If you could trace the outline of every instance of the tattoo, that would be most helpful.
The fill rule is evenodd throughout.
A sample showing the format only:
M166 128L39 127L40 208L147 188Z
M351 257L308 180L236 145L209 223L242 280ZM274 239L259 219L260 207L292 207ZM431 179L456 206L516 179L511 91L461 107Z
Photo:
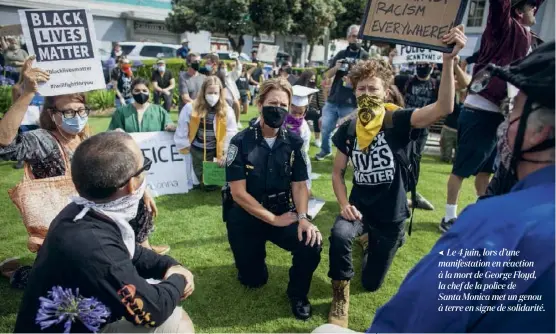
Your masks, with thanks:
M343 170L342 168L340 172L341 178L342 185L343 183L345 186L345 178L346 168L343 168Z

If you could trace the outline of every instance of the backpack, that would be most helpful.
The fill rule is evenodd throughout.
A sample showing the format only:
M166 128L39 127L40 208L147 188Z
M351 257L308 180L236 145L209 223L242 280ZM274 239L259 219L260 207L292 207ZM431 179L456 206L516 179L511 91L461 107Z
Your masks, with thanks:
M397 162L398 166L401 170L402 182L403 182L405 191L411 193L412 208L408 232L411 237L413 219L414 215L415 207L417 201L416 190L419 174L419 165L420 155L418 154L416 140L418 136L414 136L410 133L410 141L408 145L409 146L393 148L393 152L394 158ZM351 155L356 138L356 119L353 117L348 125L346 144L348 149L348 159ZM385 116L383 125L381 130L389 129L393 128L392 116L393 112L387 110Z

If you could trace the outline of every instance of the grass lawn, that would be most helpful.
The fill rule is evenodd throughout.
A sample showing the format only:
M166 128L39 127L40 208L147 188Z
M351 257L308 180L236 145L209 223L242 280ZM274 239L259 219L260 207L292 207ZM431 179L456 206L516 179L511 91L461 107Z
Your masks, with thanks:
M332 159L320 162L313 161L313 172L322 174L319 179L313 181L313 193L326 200L326 204L315 220L325 238L324 248L320 265L314 275L310 293L314 314L310 320L305 322L295 320L291 314L288 301L285 293L291 259L291 255L268 242L267 249L267 259L270 275L268 284L259 290L249 290L242 287L237 280L232 254L227 240L226 229L221 220L220 192L207 193L195 191L182 195L165 196L157 199L160 215L156 222L156 229L151 238L152 244L169 244L172 248L170 255L180 261L195 274L196 292L182 304L191 317L198 332L309 332L326 321L331 299L331 286L328 276L328 236L336 215L339 211L331 184ZM359 331L365 330L371 322L376 310L394 295L405 276L421 257L429 251L439 237L438 224L444 213L447 177L451 169L450 165L442 163L435 157L426 156L422 164L419 191L435 205L436 211L416 211L412 235L398 253L381 289L373 294L362 290L360 275L353 278L351 289L350 328ZM7 190L21 180L21 171L12 169L13 162L0 162L0 222L2 229L0 236L0 261L8 257L19 256L27 263L32 264L34 257L26 248L27 234L16 209L8 197ZM10 288L7 280L0 279L0 332L12 332L22 292ZM473 181L466 181L460 199L460 208L475 201ZM96 132L106 130L110 117L93 117L90 122ZM356 269L361 267L362 250L355 246L354 259ZM254 109L249 114L241 116L244 124L257 113ZM318 151L314 146L311 150L311 157ZM351 183L352 174L346 176ZM175 111L172 116L177 119Z

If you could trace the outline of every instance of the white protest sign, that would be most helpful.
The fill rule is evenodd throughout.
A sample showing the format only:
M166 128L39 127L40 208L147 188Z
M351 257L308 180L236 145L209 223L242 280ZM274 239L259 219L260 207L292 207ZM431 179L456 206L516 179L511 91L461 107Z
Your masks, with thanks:
M263 44L259 44L257 51L257 59L261 61L271 62L275 62L277 54L279 50L279 46L273 45Z
M396 65L411 63L423 62L432 63L442 63L443 60L442 53L437 51L434 51L427 49L404 45L397 45L396 48L397 54L393 60L393 64Z
M190 155L184 155L180 154L174 143L174 134L169 132L147 132L143 133L130 133L142 151L144 156L152 160L152 165L150 169L147 173L147 184L153 196L173 194L181 194L186 193L192 188L193 184L198 184L193 172Z
M325 201L321 199L315 198L311 198L308 203L308 214L314 219L323 207L325 205Z
M49 81L39 87L39 93L44 96L50 96L83 92L105 88L103 73L100 56L96 44L96 36L92 16L87 9L47 10L19 10L20 21L30 55L36 55L36 63L33 65L47 71L50 75Z

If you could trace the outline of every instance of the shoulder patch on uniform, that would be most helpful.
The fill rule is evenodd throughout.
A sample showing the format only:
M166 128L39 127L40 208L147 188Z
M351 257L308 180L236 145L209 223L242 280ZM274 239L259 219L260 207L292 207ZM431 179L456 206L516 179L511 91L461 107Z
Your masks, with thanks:
M232 164L236 157L238 152L238 148L236 145L232 144L230 144L228 150L226 162L228 167L229 166Z

